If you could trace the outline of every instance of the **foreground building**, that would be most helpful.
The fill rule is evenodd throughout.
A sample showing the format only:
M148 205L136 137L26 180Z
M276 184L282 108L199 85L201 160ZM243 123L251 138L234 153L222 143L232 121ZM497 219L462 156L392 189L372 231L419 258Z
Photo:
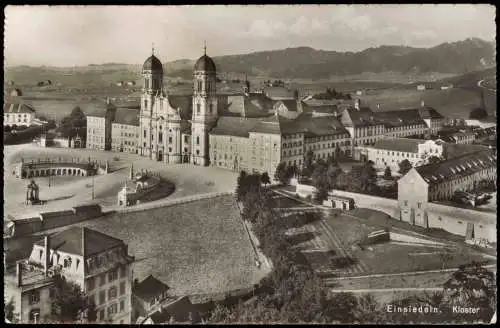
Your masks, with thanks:
M398 181L398 207L401 212L401 219L405 221L423 226L427 226L427 214L430 201L450 200L456 191L468 191L473 190L478 186L481 181L488 181L496 183L496 174L497 160L496 155L488 151L482 151L468 154L438 163L421 166L412 169Z
M132 308L132 267L133 257L128 255L127 246L120 240L88 228L76 227L71 227L34 244L32 251L28 259L17 264L16 285L11 287L11 294L15 301L16 309L19 313L21 322L32 322L36 318L43 318L51 313L52 309L51 305L53 294L51 290L54 275L61 275L67 280L78 284L91 302L96 305L98 322L103 322L127 324L131 323Z

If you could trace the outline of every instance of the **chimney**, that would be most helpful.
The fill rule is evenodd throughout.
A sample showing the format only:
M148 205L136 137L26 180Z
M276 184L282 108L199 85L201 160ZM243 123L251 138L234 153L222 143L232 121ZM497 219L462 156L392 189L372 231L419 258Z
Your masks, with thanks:
M45 236L44 239L44 272L46 276L50 265L50 258L49 254L50 250L50 245L49 236Z
M425 103L424 100L421 100L421 107L425 107Z
M355 109L359 111L360 109L360 100L358 99L356 99L354 105Z
M21 262L17 262L16 265L16 271L17 287L20 287L22 284L22 266Z

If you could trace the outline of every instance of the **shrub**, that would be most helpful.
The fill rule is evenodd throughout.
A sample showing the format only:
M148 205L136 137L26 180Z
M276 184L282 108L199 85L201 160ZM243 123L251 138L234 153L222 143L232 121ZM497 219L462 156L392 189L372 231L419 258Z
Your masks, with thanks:
M113 158L114 161L118 161L121 159L117 156L116 156L114 157Z

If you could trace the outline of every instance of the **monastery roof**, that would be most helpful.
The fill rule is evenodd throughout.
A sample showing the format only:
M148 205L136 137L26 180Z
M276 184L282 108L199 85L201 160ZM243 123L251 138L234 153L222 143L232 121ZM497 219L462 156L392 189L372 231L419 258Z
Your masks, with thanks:
M278 120L274 117L265 119L263 118L254 118L236 117L224 116L219 118L215 127L211 130L210 134L215 135L228 135L242 137L249 137L249 133L252 132L263 133L280 134L280 125Z
M405 109L403 110L399 110L378 112L374 112L375 118L381 122L387 127L395 127L399 126L410 125L425 124L425 123L420 114L419 110L415 109Z
M423 120L424 119L440 119L444 118L444 116L440 114L437 110L431 107L423 107L418 109Z
M415 168L425 181L429 183L439 183L456 179L460 177L469 175L488 168L497 166L497 156L490 151L478 151L480 152L471 153L442 162L420 166Z
M425 143L428 140L421 139L399 138L386 138L377 141L371 148L379 149L395 151L417 153L418 151L418 145Z
M293 99L294 99L294 94L293 90L290 90L284 87L265 87L264 90L264 94L265 92L266 96L274 100Z
M181 119L187 120L191 119L192 111L192 96L190 95L168 95L168 99L171 106L171 107L176 108L174 109L180 108L179 115L180 113Z
M247 95L243 94L228 95L227 98L228 103L224 106L221 100L220 104L222 105L221 112L221 116L230 116L253 117L258 117L267 116L269 112L273 107L273 101L264 94L251 93Z
M360 107L359 110L351 106L342 109L348 113L352 121L352 125L355 127L359 127L376 125L381 124L375 117L373 111L368 107Z
M32 106L25 103L4 103L3 107L4 111L4 113L17 113L15 114L24 113L35 113L35 111Z
M446 158L450 159L468 154L473 153L480 151L485 151L489 150L487 146L472 144L461 144L449 143L445 143L444 146L444 151Z
M171 288L151 275L149 276L135 286L134 285L133 291L134 295L148 302L149 302L159 295L169 290Z
M115 123L127 125L139 126L139 111L136 109L122 108L118 108L115 115L115 119L113 123Z
M328 135L348 133L347 131L338 119L332 116L320 117L315 117L308 113L303 113L295 119L280 118L282 132L286 134L295 133L305 133L309 137Z
M50 247L71 254L83 256L88 256L101 253L115 247L123 245L123 241L102 233L85 227L71 227L67 229L50 236ZM43 240L36 243L38 245L44 246L44 242Z
M289 111L295 112L298 111L298 101L294 99L286 99L284 100L280 100L279 103L283 103L283 104L288 110Z

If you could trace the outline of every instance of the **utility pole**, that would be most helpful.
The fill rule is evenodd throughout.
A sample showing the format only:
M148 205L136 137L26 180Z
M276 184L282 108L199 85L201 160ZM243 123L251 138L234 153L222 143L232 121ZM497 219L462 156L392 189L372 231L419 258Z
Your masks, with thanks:
M94 180L95 182L94 177L95 176L93 173L92 178L92 200L94 200Z

